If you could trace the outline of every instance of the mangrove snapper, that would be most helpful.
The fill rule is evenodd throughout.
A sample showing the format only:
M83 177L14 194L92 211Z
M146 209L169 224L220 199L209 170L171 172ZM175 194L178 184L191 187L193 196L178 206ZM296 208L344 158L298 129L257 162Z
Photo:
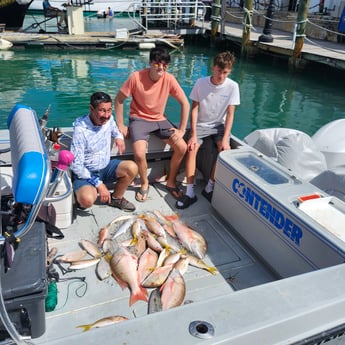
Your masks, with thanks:
M139 300L147 301L147 290L140 286L138 278L137 267L137 257L129 252L126 248L120 246L114 253L110 262L111 271L117 278L121 280L129 286L130 292L130 297L129 304L130 306Z
M142 286L148 288L153 288L160 287L166 280L173 267L172 263L171 265L162 266L155 268L141 283Z
M182 244L186 249L196 256L201 259L205 256L207 249L207 245L206 241L203 236L194 230L184 223L180 221L176 220L177 221L173 221L173 226L174 230Z
M158 258L158 254L150 248L147 248L140 257L139 260L137 271L138 271L139 282L143 281L154 269L156 267Z
M163 236L163 238L166 234L166 233L162 225L153 217L144 217L144 221L146 226L149 231L157 236Z
M161 295L162 306L162 310L166 310L174 307L179 306L182 304L185 297L186 289L185 282L183 277L179 271L174 268L170 273L167 279L160 289Z
M151 232L147 230L142 230L142 234L146 240L147 246L157 252L161 252L163 249L162 245L156 240Z

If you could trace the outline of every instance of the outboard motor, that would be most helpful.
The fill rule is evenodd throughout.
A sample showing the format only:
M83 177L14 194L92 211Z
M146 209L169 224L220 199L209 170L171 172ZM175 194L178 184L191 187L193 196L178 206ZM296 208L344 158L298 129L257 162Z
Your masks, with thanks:
M312 137L312 139L317 146L319 150L323 153L326 159L328 169L334 168L338 166L345 165L345 119L339 119L331 122L325 125L318 130Z

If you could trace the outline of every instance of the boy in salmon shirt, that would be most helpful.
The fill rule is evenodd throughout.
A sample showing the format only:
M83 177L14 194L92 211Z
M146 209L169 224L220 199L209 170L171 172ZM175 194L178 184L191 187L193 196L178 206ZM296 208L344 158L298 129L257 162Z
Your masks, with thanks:
M158 136L163 141L171 146L173 153L170 163L169 173L166 184L167 189L175 199L180 199L183 195L176 185L176 177L184 156L187 149L187 145L183 138L186 130L190 106L189 102L183 90L173 75L167 72L168 65L170 61L170 55L166 48L158 47L151 49L149 59L149 67L139 71L132 73L122 86L115 98L115 107L116 121L121 133L126 137L130 137L133 143L134 159L138 166L141 184L141 186L136 193L136 200L140 202L146 201L149 190L149 182L147 174L147 166L146 153L148 140L151 134ZM177 128L168 120L165 111L169 95L173 97L177 100L181 107L180 116L180 122ZM124 123L123 106L124 100L131 96L132 98L130 106L129 123L127 127Z

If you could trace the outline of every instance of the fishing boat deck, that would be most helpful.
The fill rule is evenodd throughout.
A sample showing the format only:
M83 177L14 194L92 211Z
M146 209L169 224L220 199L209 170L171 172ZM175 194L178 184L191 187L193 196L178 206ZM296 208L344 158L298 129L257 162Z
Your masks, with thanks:
M201 185L197 187L199 201L192 207L179 213L180 218L206 238L208 245L207 255L204 261L211 266L216 266L220 273L215 276L206 271L189 266L188 270L185 274L186 290L185 303L195 303L227 294L232 291L275 280L271 272L266 268L235 238L228 232L227 225L219 220L208 201L201 196ZM61 281L57 282L58 290L58 303L54 311L46 313L46 331L44 335L34 341L38 344L76 343L72 339L77 339L83 331L78 325L89 324L107 316L116 315L121 315L130 319L141 318L148 314L148 304L140 300L129 308L129 289L122 290L112 277L100 282L95 273L95 266L76 271L62 275L57 267ZM117 209L98 204L87 210L76 209L76 218L71 226L63 231L65 238L61 240L49 239L49 248L56 247L59 255L78 250L80 239L86 239L97 242L99 230L116 217L120 216L123 212ZM140 214L147 211L159 210L162 214L170 215L176 212L174 205L176 200L166 192L163 184L157 183L151 186L148 200L144 203L136 203L137 208L135 213ZM134 200L134 187L130 187L125 196L130 200ZM85 277L85 282L78 280L62 280L71 277ZM134 344L135 340L128 337L125 344ZM64 334L62 339L61 334L62 328ZM101 329L105 332L109 327ZM110 327L115 329L116 325ZM97 331L94 329L89 332Z
M148 199L145 203L135 202L136 181L126 191L125 197L137 206L134 216L157 210L164 215L178 214L181 220L197 231L206 239L208 247L204 261L208 266L216 267L219 273L214 275L205 270L190 265L184 276L186 286L185 305L195 304L230 294L235 291L277 280L276 276L232 233L230 225L224 221L212 206L201 194L204 183L201 179L197 179L196 190L198 202L184 210L177 210L175 206L176 201L165 188L165 182L155 182L160 174L164 173L171 152L168 147L163 147L160 141L152 140L148 157L150 168L150 189ZM88 337L91 332L96 335L97 329L93 329L85 333L78 326L92 323L105 317L119 315L129 318L127 323L139 318L142 322L153 317L159 321L161 312L148 315L148 302L138 301L129 307L130 289L122 289L111 276L101 281L96 275L96 266L67 272L69 264L54 260L50 272L57 274L57 304L54 310L46 313L46 330L43 335L33 340L34 344L77 344L82 340L84 344L95 344L94 336ZM99 231L113 220L128 213L97 202L93 207L85 210L75 208L72 225L62 229L64 239L48 238L48 249L57 248L56 260L62 255L80 250L80 241L85 239L97 244ZM116 331L118 324L101 329L104 340ZM59 142L68 147L71 133L68 129L63 129L64 135ZM10 163L10 153L1 154L2 163L6 165ZM135 339L124 334L123 343L130 344L137 343ZM5 176L9 168L1 166L1 175ZM188 308L189 319L195 317L192 310ZM184 175L182 170L177 180L182 182ZM0 142L0 149L6 148L6 139L4 144ZM131 158L131 153L129 149L126 158ZM183 308L183 305L174 309L178 316L178 308Z
M181 306L158 312L148 313L148 303L139 301L129 306L129 289L122 290L112 277L102 280L97 279L95 266L63 274L57 262L52 265L58 274L58 302L54 310L45 313L45 333L29 340L31 344L97 344L101 343L132 344L212 344L296 344L305 339L324 339L330 335L335 339L343 337L345 328L344 306L345 266L342 259L335 258L332 263L314 271L307 270L305 274L297 274L280 280L253 251L260 247L260 227L264 227L260 220L252 224L249 218L241 225L243 230L250 230L255 237L255 244L250 247L239 240L229 223L234 224L242 219L240 209L233 206L230 199L221 199L227 206L223 218L217 211L201 194L204 183L197 179L196 191L199 201L187 209L178 211L179 218L204 236L208 244L205 260L206 264L217 267L219 274L213 275L207 271L190 267L184 275L186 286L186 295ZM76 217L71 225L63 230L64 239L48 239L48 249L57 248L57 256L78 250L80 241L86 239L96 243L100 229L116 218L126 214L116 209L97 203L91 208L86 210L76 209ZM161 168L169 161L169 150L154 146L149 155L151 186L148 200L144 203L136 203L136 215L156 210L165 215L171 215L177 212L174 199L166 190L163 182L155 182L166 170ZM120 315L130 320L84 332L80 325L91 325L97 320L114 315ZM287 261L298 270L298 265L291 263L294 258L291 254L285 257L280 251L273 261ZM137 184L127 190L125 197L133 202ZM222 209L216 187L213 204ZM276 249L277 243L270 242L268 252ZM234 155L243 152L244 148L237 150L232 144ZM1 160L8 161L7 154ZM323 257L328 255L323 248ZM250 218L250 211L244 217ZM162 172L153 178L157 171ZM318 254L322 250L314 249ZM154 170L155 163L159 166Z

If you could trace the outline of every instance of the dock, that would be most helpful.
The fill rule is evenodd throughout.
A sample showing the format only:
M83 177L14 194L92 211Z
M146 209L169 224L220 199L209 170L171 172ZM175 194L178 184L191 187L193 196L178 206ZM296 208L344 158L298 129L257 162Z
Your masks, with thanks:
M304 42L300 59L302 67L309 62L331 67L333 69L345 72L345 43L340 43L306 36ZM294 32L285 31L276 29L272 29L273 43L260 42L259 37L263 32L263 27L253 27L250 33L250 39L248 45L251 47L250 52L251 57L258 55L268 55L287 60L292 56L294 48ZM240 49L242 44L243 28L242 24L227 22L219 28L216 40L217 44L224 47L230 46L236 46ZM182 28L174 30L149 30L153 34L163 33L168 34L173 32L182 37L193 35L197 35L201 36L210 35L211 29L211 22L206 23L197 21L195 27L191 29Z
M129 35L126 37L116 37L115 32L90 32L80 35L73 35L54 33L33 33L11 32L6 32L1 34L0 38L10 41L13 45L13 49L22 49L36 47L40 47L44 49L76 49L109 49L113 48L128 49L149 49L156 45L164 45L174 49L183 47L184 41L181 37L175 34L154 33L143 35Z
M340 70L345 71L345 43L338 43L312 38L305 36L301 57L301 60L308 63L309 62L317 63ZM260 42L259 37L262 33L263 28L257 28L251 31L250 36L251 45L256 48L256 53L261 54L277 56L286 59L291 58L294 48L293 33L274 29L272 31L273 42L271 43ZM243 30L242 25L232 23L225 25L225 31L223 35L223 40L228 40L240 46L242 41Z
M202 12L198 11L192 21L190 12L186 18L177 17L170 14L166 18L152 14L146 16L147 27L142 26L134 32L128 31L122 29L118 32L83 32L83 34L62 34L51 32L13 32L4 30L0 33L0 37L13 43L13 49L24 49L34 47L40 47L45 49L148 49L160 45L175 49L183 49L187 37L195 40L199 38L207 42L211 40L211 21L205 21L204 8ZM309 63L318 64L325 67L327 66L337 71L345 72L345 44L343 39L338 42L328 40L326 35L324 40L312 37L307 34L304 39L300 60L301 70ZM288 60L292 56L294 48L294 33L291 27L285 30L279 30L272 26L273 43L260 42L259 37L263 32L263 25L251 27L248 44L250 58L259 55L264 55ZM216 43L225 50L235 46L241 49L243 32L243 24L230 21L228 16L225 20L219 23L219 27L215 39ZM139 23L144 21L141 17Z

